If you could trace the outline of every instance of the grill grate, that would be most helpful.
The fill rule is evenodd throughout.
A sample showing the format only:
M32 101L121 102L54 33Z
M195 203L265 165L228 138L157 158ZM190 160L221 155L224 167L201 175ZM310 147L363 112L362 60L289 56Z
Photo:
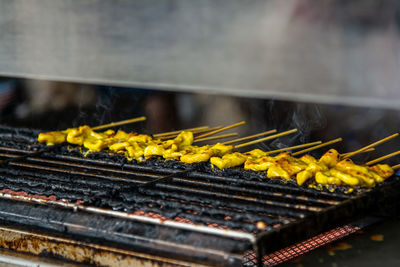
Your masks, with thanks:
M80 235L91 232L93 227L101 229L109 227L113 223L123 224L112 219L119 218L156 225L157 232L164 232L163 228L174 229L182 235L166 242L171 245L185 241L194 250L200 247L204 248L204 254L192 260L214 264L220 260L233 265L228 259L235 258L234 262L250 248L258 252L258 257L266 254L337 226L364 214L381 203L375 200L386 200L397 193L399 188L398 177L394 177L373 190L362 189L358 195L351 196L338 192L334 193L299 187L292 183L285 184L282 180L276 179L264 180L263 175L232 168L225 171L213 171L208 164L197 164L196 171L190 172L183 177L173 177L169 183L155 185L148 188L139 188L138 185L171 174L177 173L186 168L184 164L169 161L149 160L142 164L128 163L123 156L111 156L106 153L97 153L82 157L79 150L64 146L38 156L30 157L21 161L8 163L7 168L0 168L0 198L13 199L13 202L4 202L4 205L15 205L14 213L0 213L0 221L13 220L17 222L19 217L26 218L25 224L35 224L27 218L35 218L40 227L47 227L45 223L41 223L43 214L60 213L58 225L63 225L68 215L80 213L80 217L74 217L73 224L85 229ZM37 132L33 131L0 127L0 159L7 159L27 154L44 146L33 144ZM48 205L52 208L37 209L38 214L25 213L24 207L16 204L15 199ZM165 242L166 237L149 232L135 232L131 238ZM99 223L94 226L79 225L87 213L101 215ZM210 240L223 240L221 244L213 249L218 250L217 257L207 249L210 245ZM71 234L76 234L76 227L70 228L70 222L65 227ZM262 229L257 227L261 222L267 226ZM170 254L168 246L161 246ZM140 246L151 246L146 241ZM203 237L194 240L191 235Z
M319 247L323 246L339 239L341 239L353 233L354 233L360 229L358 226L348 225L343 226L335 228L327 232L318 235L307 240L285 248L264 256L262 260L263 266L274 266L287 261L291 260ZM249 251L244 258L243 265L246 266L253 266L257 265L257 260L256 255L253 251Z

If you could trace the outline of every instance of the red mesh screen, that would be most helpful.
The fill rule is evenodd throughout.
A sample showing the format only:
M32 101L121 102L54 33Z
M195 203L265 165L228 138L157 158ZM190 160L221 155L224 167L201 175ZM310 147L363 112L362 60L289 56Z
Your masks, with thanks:
M340 239L353 233L360 229L359 227L350 225L344 225L346 226L339 227L311 238L307 240L285 248L278 251L272 253L263 257L263 266L273 266L278 264L295 258L321 246L325 245L334 241ZM244 263L245 266L254 266L257 262L255 252L251 251L245 256Z

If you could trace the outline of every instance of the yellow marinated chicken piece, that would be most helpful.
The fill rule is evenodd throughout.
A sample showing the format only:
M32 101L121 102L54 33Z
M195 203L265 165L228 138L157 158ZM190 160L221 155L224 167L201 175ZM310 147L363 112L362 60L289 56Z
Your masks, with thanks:
M297 172L296 178L297 184L301 186L302 185L308 180L312 178L314 175L314 173L310 171L306 170L304 170L302 171L298 173Z
M145 147L143 147L137 142L129 142L130 144L131 145L124 148L126 149L129 159L135 159L138 161L142 161L144 154Z
M147 146L146 147L144 150L144 155L146 159L150 158L151 157L158 156L162 156L164 152L164 147L161 145L155 144L151 144Z
M83 141L83 146L88 149L92 152L98 152L108 147L108 145L112 144L113 143L113 139L109 137L116 133L112 130L108 130L102 133L97 133L93 131L87 131Z
M169 149L168 150L164 150L163 157L165 159L169 159L180 160L180 159L183 154L182 152L176 151Z
M334 169L330 169L330 172L331 176L335 177L341 180L344 184L352 186L358 186L360 183L359 179L356 178L349 174L347 174L338 170Z
M115 143L109 146L109 150L116 152L118 152L124 150L125 150L126 146L127 147L132 145L128 142L117 142L119 143Z
M185 152L184 150L179 151L178 145L174 143L170 146L170 148L169 149L165 149L163 153L163 158L166 159L172 159L179 160L180 158Z
M270 178L282 178L286 180L290 180L291 177L289 173L280 166L279 164L273 163L268 169L267 173L267 177Z
M389 165L385 164L377 164L367 168L374 173L380 176L384 180L390 177L394 174L395 171Z
M276 160L274 164L277 164L288 173L291 177L296 174L300 172L306 168L307 166L306 164L298 162L299 161L289 158L283 158Z
M314 163L318 162L317 161L314 157L308 154L303 155L300 159L302 161L307 164Z
M362 185L364 185L367 187L371 187L375 186L375 180L373 176L367 168L353 163L350 159L346 159L341 161L334 167L338 170L351 175L359 179Z
M109 143L102 139L86 138L88 139L84 139L83 146L93 152L99 152L104 149L107 148L108 144Z
M42 143L42 142L46 142L47 145L52 145L62 143L66 141L71 141L71 144L76 144L81 145L84 143L84 139L86 138L101 139L106 138L112 136L115 132L112 130L108 130L102 133L97 133L93 131L90 127L85 125L77 128L70 128L66 130L62 131L55 131L44 133L40 133L38 137L38 141ZM92 140L93 144L95 142Z
M260 158L266 156L266 152L263 151L259 149L256 149L252 150L248 152L242 153L249 158Z
M187 146L186 149L187 150L185 154L181 156L180 161L191 164L194 163L207 161L213 156L222 156L232 151L234 147L234 146L217 143L217 144L210 146L204 146L200 147L192 146Z
M67 135L66 139L68 143L77 145L82 146L84 141L85 137L89 135L92 130L89 126L85 125L84 125L77 128L71 128L66 130L67 134Z
M179 146L179 149L185 148L183 147L188 146L192 145L194 139L193 134L192 132L188 131L183 131L174 139L174 143Z
M118 130L116 134L113 137L114 140L117 141L127 141L132 137L136 135L136 133L128 133L122 130Z
M320 184L324 185L328 184L328 176L327 176L321 172L317 172L315 175L315 182L318 184Z
M339 178L331 176L330 172L328 171L326 172L317 172L315 175L315 179L316 183L324 185L336 185L338 186L342 184L341 180Z
M318 162L314 162L316 163L310 163L306 168L307 171L310 171L314 173L315 174L317 172L323 171L327 171L329 170L328 165L327 167L324 163Z
M210 149L213 151L213 155L217 156L221 156L220 157L226 154L231 152L234 148L234 146L232 145L224 145L220 143L216 143L218 144L212 145Z
M323 163L330 168L333 168L339 161L340 154L339 154L337 150L333 149L329 149L320 159L319 162Z
M326 171L328 171L328 167L323 163L315 161L313 161L303 170L296 174L296 180L299 186L303 184L308 180L314 177L317 172Z
M46 142L46 145L53 145L62 143L66 141L66 133L59 131L55 131L51 132L41 133L38 135L38 142L42 143Z
M242 153L236 152L235 153L227 154L222 157L223 158L217 157L211 157L210 162L214 165L221 169L229 168L241 165L246 161L246 157L241 154Z
M248 158L245 162L244 167L245 170L260 171L266 171L274 162L274 158L269 156L264 156L264 157L257 159L252 159Z
M288 158L292 157L291 156L290 152L283 152L274 157L275 160L283 159Z
M128 138L128 142L133 143L133 142L144 143L149 143L153 141L154 141L150 136L142 134L138 134L138 135L131 136Z
M181 162L189 164L195 163L208 161L213 154L212 151L208 150L207 150L200 152L200 151L197 153L190 153L182 155L180 159Z

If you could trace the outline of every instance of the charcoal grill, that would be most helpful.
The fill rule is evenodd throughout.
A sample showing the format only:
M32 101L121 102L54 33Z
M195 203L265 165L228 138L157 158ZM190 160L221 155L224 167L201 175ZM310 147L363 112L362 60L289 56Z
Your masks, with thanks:
M47 255L72 261L100 265L125 265L149 262L184 266L193 265L233 266L271 264L280 262L268 254L367 215L395 202L400 188L399 176L394 176L372 190L363 189L355 195L347 195L340 191L329 192L299 187L294 184L284 184L279 180L264 180L261 175L237 169L215 172L206 164L199 164L194 171L188 172L182 177L179 173L188 166L171 161L149 160L140 164L127 162L124 157L99 153L83 156L77 148L64 145L39 155L8 163L0 169L0 247L37 255ZM34 143L38 131L4 127L0 127L0 158L4 160L29 154L44 147ZM141 188L137 186L169 174L178 174L167 182ZM348 225L337 230L333 237L339 238L355 231L357 227Z

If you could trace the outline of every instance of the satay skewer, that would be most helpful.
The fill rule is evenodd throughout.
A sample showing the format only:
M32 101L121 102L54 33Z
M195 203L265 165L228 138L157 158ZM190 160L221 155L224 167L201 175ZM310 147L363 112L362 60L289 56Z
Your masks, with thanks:
M209 126L202 126L198 127L186 129L176 130L175 131L159 133L151 135L155 138L160 138L166 136L170 136L177 135L183 131L193 131L191 132L205 130L210 129Z
M394 170L396 170L400 169L400 164L399 164L392 166L393 171Z
M349 158L368 149L374 147L390 140L398 136L400 134L396 133L392 135L382 139L378 141L364 147L351 153L344 156L343 159Z
M191 168L176 173L174 174L167 175L149 182L148 182L138 185L138 187L145 187L152 186L156 184L167 182L176 177L181 177L185 175L190 172L194 171L195 170ZM238 145L239 146L234 146L234 148L238 148L246 146L264 141L276 138L293 133L297 131L297 129L293 129L288 131L287 131L270 136L256 140Z
M197 139L195 139L193 143L204 141L208 141L213 140L225 138L236 136L239 134L237 133L228 133L230 134L226 134L217 136L213 136Z
M266 152L265 155L268 155L280 152L291 150L307 147L312 146L314 146L322 143L322 141L317 141L309 143L294 146L283 148Z
M22 160L27 158L41 155L43 153L48 152L64 145L61 142L60 144L50 145L46 146L46 147L28 154L16 157L3 160L0 161L0 166L2 166L6 165L10 162L14 162ZM117 126L138 122L146 120L146 117L142 116L142 117L135 118L121 121L117 122L113 122L108 124L96 126L91 128L93 130L99 130L107 128L111 128Z
M366 150L365 150L362 152L360 153L365 153L370 152L375 150L375 148L370 148ZM344 153L340 155L342 157L351 153L353 152L346 152L348 153Z
M381 161L397 155L400 154L400 150L395 152L394 152L378 158L374 160L372 160L364 164L368 166L379 162Z
M198 134L202 133L209 132L223 128L225 126L218 126L210 128L195 130L190 131L194 134ZM172 139L178 136L180 132L177 134L168 135L159 137L158 138L162 140L168 139ZM184 131L189 131L187 130L181 130Z
M294 156L317 149L333 144L338 142L342 141L342 138L339 138L329 141L326 142L313 147L309 148L293 153L292 156Z
M129 119L117 122L113 122L108 124L96 126L91 128L93 130L98 130L115 127L118 126L129 124L146 120L146 117L144 116L136 118L130 119Z
M244 143L234 146L234 148L239 148L251 145L265 141L273 139L290 134L296 132L297 132L298 129L296 128L287 131L272 135L262 138L248 142Z
M223 145L227 145L238 142L243 141L254 138L270 134L278 132L276 131L278 130L274 129L272 130L267 131L252 135L236 139L228 141L222 143Z
M230 125L226 126L211 132L206 133L196 137L195 140L198 139L213 135L220 132L236 127L237 127L246 123L245 121L243 121Z

